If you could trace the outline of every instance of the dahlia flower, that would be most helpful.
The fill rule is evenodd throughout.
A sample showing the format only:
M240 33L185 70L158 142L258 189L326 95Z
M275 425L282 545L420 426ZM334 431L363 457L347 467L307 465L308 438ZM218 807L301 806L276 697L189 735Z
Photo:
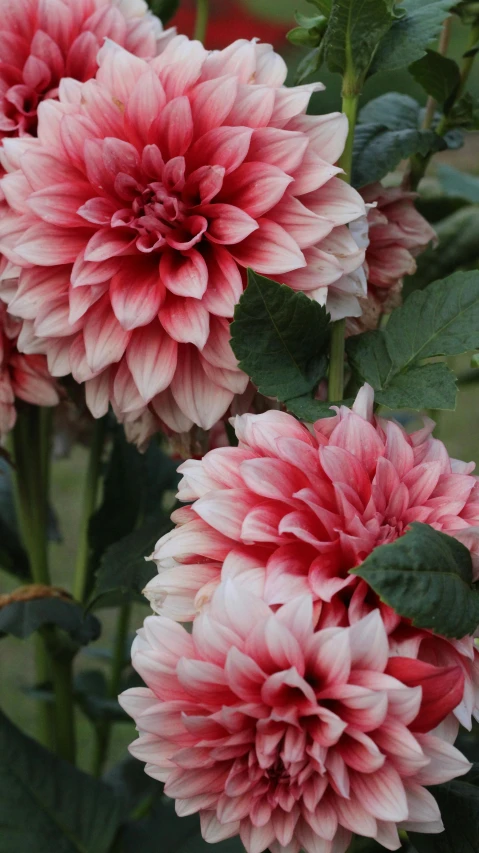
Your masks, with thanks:
M350 331L356 332L376 328L381 313L388 313L400 304L404 276L413 274L416 269L415 257L423 251L429 243L436 240L435 232L426 220L416 209L414 203L417 193L403 191L401 188L385 188L379 183L374 183L361 189L361 194L368 207L368 246L366 252L366 272L368 281L367 298L359 298L363 312L360 318L350 321L349 325Z
M0 249L21 269L17 291L8 294L11 311L24 319L23 347L41 348L55 377L71 373L76 381L86 383L86 399L95 417L104 414L110 400L120 419L133 424L148 408L173 431L186 432L193 423L207 430L225 413L234 395L244 391L248 379L238 368L229 344L229 321L245 284L244 268L249 266L325 302L329 290L344 296L334 307L338 314L361 313L355 293L362 287L350 276L365 260L346 225L365 214L365 203L355 191L337 177L336 163L348 132L344 115L305 116L310 95L320 84L285 89L286 65L270 46L239 40L223 51L207 53L201 44L180 36L172 39L158 57L147 62L108 42L100 52L97 79L82 84L67 79L61 83L58 102L43 102L39 109L38 140L5 140L3 163L9 173L0 182L10 207L0 226Z
M315 630L312 595L301 595L275 610L232 580L219 586L206 610L195 619L191 636L183 627L165 617L149 616L133 644L131 660L148 687L131 689L120 695L120 704L135 719L140 737L130 748L133 755L146 762L146 773L165 783L165 794L175 799L179 816L200 812L202 833L207 841L216 842L239 833L247 853L261 853L268 848L274 853L344 853L354 833L373 838L391 851L401 847L397 826L431 834L443 831L439 807L425 785L441 783L466 773L470 765L437 728L459 700L464 685L459 667L438 667L398 657L388 659L388 639L378 609L352 626Z
M312 593L317 617L322 625L344 625L354 622L379 605L371 589L348 571L362 562L376 547L396 540L414 520L426 523L465 542L477 564L479 513L479 481L471 473L475 466L449 458L444 444L431 436L434 423L426 418L423 428L409 436L398 423L373 416L373 390L367 385L362 388L351 410L342 405L333 417L317 420L311 432L288 413L273 410L259 415L246 414L232 419L240 446L212 450L201 460L188 460L180 466L179 500L191 503L172 514L177 527L159 540L152 556L159 570L144 590L155 611L182 622L193 619L221 579L234 578L274 606L288 602L294 595ZM479 714L479 671L473 638L453 642L437 637L433 650L440 660L453 660L465 671L467 687L458 717L468 725L472 713ZM395 642L402 642L402 621L388 606L380 605L387 629ZM427 657L426 632L415 632L407 657Z
M84 81L94 76L98 68L97 53L106 36L138 56L149 57L157 54L159 41L164 37L161 22L149 12L145 0L23 0L19 2L0 0L0 138L36 133L38 106L45 98L57 98L60 80L65 76Z
M49 374L45 357L38 354L25 355L18 352L17 341L21 324L7 313L5 306L0 301L0 438L4 437L13 427L16 421L15 398L20 399L31 404L48 407L58 405L60 398L56 384Z

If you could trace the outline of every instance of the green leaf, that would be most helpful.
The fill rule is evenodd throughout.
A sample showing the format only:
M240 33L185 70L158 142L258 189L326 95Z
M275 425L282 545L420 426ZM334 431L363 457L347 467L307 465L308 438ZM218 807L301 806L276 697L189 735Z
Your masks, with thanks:
M159 17L164 25L168 23L171 18L175 15L179 7L180 0L147 0L149 6L152 12Z
M461 638L474 632L479 624L479 595L472 585L472 560L468 549L458 541L437 531L429 525L414 522L406 534L391 544L381 546L373 551L360 566L350 571L368 583L385 603L392 607L399 615L412 621L415 626L436 631L446 637Z
M450 409L455 407L455 378L444 363L421 364L426 359L460 354L479 347L479 272L459 272L428 286L425 290L412 293L401 307L392 312L385 330L366 333L348 338L346 347L351 367L359 380L368 382L376 391L376 401L392 408L439 408Z
M329 337L329 316L323 307L311 300L304 294L248 271L248 285L235 310L234 321L231 327L231 345L241 367L250 377L260 392L267 396L274 396L284 402L311 392L325 375Z
M287 33L287 39L293 44L297 46L315 47L318 46L322 36L313 29L308 29L301 27L295 27Z
M40 853L109 853L121 821L121 809L119 801L105 784L88 776L55 756L36 742L23 734L0 711L0 752L2 759L0 766L0 853L23 853L27 851Z
M435 51L428 49L425 55L410 66L409 70L416 81L421 85L428 95L432 96L440 105L444 105L457 90L461 79L459 67L455 61L442 55Z
M474 204L479 204L479 178L475 176L462 172L450 166L444 165L437 166L437 174L441 187L446 195L464 199Z
M200 830L199 818L197 814L184 817L178 817L175 812L174 802L163 796L155 806L150 817L127 828L122 838L123 848L123 853L158 853L158 843L161 838L161 853L219 853L244 853L244 848L238 836L216 843L213 847L202 838Z
M371 101L360 113L355 134L353 156L353 184L358 187L380 180L399 165L400 161L414 154L425 156L431 151L436 151L445 147L446 143L434 131L421 129L421 109L419 104L409 96L394 92L390 92Z
M287 407L289 412L293 414L298 418L313 423L319 419L336 416L336 412L332 410L332 406L343 406L351 407L354 402L354 398L350 398L340 401L326 402L315 400L309 395L305 395L287 401Z
M333 0L329 21L325 36L325 59L330 71L352 75L357 82L363 79L370 65L379 42L391 27L395 19L393 0Z
M323 43L320 46L315 48L304 57L298 65L296 71L294 80L295 84L299 84L312 74L317 72L321 65L323 60Z
M35 599L15 601L2 607L0 611L0 635L12 635L23 640L34 632L47 625L54 625L68 633L74 641L81 645L85 645L97 639L101 632L101 625L97 618L91 613L85 613L82 607L76 602L59 598L39 598Z
M405 295L419 289L426 287L429 283L452 273L459 267L474 264L479 257L479 249L477 236L479 232L479 206L464 206L434 226L439 240L436 248L430 247L417 258L417 272L406 279L404 289Z
M479 24L479 2L476 0L462 0L462 2L457 3L454 7L454 12L459 15L464 24L474 26Z
M103 776L103 780L125 804L128 811L132 811L139 807L147 797L153 797L161 792L161 787L157 781L145 773L144 765L138 759L128 756L115 765Z
M401 69L410 65L423 56L427 48L439 35L444 21L456 0L401 0L400 6L406 13L403 17L395 21L389 30L382 38L374 58L371 73Z
M102 598L111 592L118 591L122 599L138 598L148 582L157 572L155 563L146 559L151 554L158 539L171 528L172 524L169 518L164 515L159 515L148 520L143 526L124 537L109 547L103 555L98 571L90 605L102 606Z
M416 410L429 409L455 410L457 389L455 375L443 361L413 367L404 373L399 373L390 383L386 391L380 391L375 394L375 401L392 409L401 408L411 408Z
M321 13L328 18L331 13L332 4L332 0L308 0L308 2L318 8Z
M476 853L479 849L479 788L465 781L455 780L443 785L431 787L431 792L438 803L445 828L443 833L430 836L412 832L408 834L418 853Z
M479 271L456 272L442 281L437 281L424 290L415 292L409 296L403 306L392 312L385 332L388 351L391 358L393 370L402 370L422 359L440 356L457 355L467 351L479 348Z

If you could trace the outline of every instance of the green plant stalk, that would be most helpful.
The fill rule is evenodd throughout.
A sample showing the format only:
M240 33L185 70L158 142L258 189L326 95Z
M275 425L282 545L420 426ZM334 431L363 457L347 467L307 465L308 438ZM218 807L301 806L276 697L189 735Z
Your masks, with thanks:
M338 401L343 399L344 391L345 328L345 320L344 319L333 322L331 334L329 375L328 388L328 396L330 401ZM346 75L343 87L342 110L348 118L349 130L344 150L338 163L345 173L340 177L349 184L351 180L354 135L357 116L359 95L354 84L350 84L348 77Z
M78 601L83 603L88 593L90 551L89 544L89 527L90 519L96 507L101 470L101 462L106 430L106 419L102 418L94 421L93 434L84 488L81 518L74 579L73 596Z
M13 435L13 442L15 465L15 493L17 501L19 521L25 546L28 553L33 583L50 586L50 576L48 558L48 502L51 438L51 412L35 406L25 405L19 412ZM42 743L68 760L74 760L74 726L71 672L52 650L53 646L58 645L57 633L53 626L35 636L36 676L38 683L52 682L55 696L55 704L42 702L39 711L39 729Z
M194 35L194 39L204 43L206 35L208 22L209 10L209 0L197 0L197 8Z
M121 607L118 614L117 628L114 645L108 693L109 698L116 699L120 691L121 677L125 663L125 650L131 614L131 602L126 602ZM95 729L95 746L93 758L93 774L97 777L101 776L107 759L111 735L112 723L111 719L97 722Z
M12 479L17 518L23 543L29 557L33 582L38 583L49 583L48 565L46 561L45 547L42 543L37 551L32 522L32 506L33 498L30 492L31 477L30 466L30 451L34 439L31 422L38 413L31 407L19 410L14 429L11 436L11 446L15 467ZM41 701L38 706L37 735L40 742L49 749L54 750L56 745L55 709L52 703ZM37 684L45 684L51 680L51 670L49 657L44 640L39 634L34 635L35 675Z

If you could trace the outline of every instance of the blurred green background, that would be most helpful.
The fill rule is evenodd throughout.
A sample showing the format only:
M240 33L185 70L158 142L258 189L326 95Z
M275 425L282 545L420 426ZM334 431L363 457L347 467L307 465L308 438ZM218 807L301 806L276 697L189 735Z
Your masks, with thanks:
M294 11L312 12L313 8L304 0L211 0L212 16L206 44L209 48L227 44L231 34L250 38L258 34L263 40L271 40L287 60L291 77L304 52L289 45L285 38L286 31L294 26ZM88 449L76 445L69 458L54 461L52 477L52 501L57 515L61 541L51 543L51 559L54 584L71 589L76 550L81 494ZM0 668L1 704L8 715L26 732L35 733L35 701L26 693L34 682L33 659L33 642L8 638L0 641ZM479 384L469 384L460 389L456 413L440 413L436 435L442 439L453 457L479 462ZM104 610L99 612L103 625L103 637L78 655L76 669L87 669L106 665L106 658L114 636L115 610ZM406 72L377 75L367 82L363 97L365 101L391 90L408 93L424 102L423 92ZM441 154L434 163L445 162L465 171L479 172L479 133L470 135L463 150ZM340 78L322 69L318 76L326 85L326 92L314 95L310 112L323 113L340 109ZM93 739L90 723L78 709L79 763L85 770L91 767ZM115 726L110 761L124 757L127 745L134 739L133 724L120 723ZM184 1L174 22L181 31L191 34L194 23L194 2ZM455 19L449 53L459 60L467 35L465 28ZM136 629L149 611L146 606L135 605L131 626ZM0 592L8 592L17 585L13 579L0 570ZM470 359L466 356L450 364L459 374L468 369ZM475 74L471 87L479 95L479 74Z

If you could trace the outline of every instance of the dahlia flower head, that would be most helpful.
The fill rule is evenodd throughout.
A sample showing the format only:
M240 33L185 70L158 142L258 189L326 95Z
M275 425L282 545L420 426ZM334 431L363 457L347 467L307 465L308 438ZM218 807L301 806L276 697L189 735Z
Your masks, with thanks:
M148 686L130 689L119 697L120 704L135 720L140 736L130 747L132 754L146 763L146 773L165 783L164 794L175 799L178 816L200 812L202 835L211 843L239 834L248 853L299 853L345 853L353 833L375 839L390 851L401 847L397 827L435 834L444 829L435 797L424 786L445 782L468 771L470 764L450 742L443 720L460 700L464 680L459 666L441 667L397 656L390 659L387 634L378 608L348 627L317 628L311 593L301 594L275 610L236 581L226 580L217 588L208 606L194 621L192 633L167 617L148 616L132 646L132 664Z
M414 203L418 193L408 192L400 188L386 188L377 182L361 188L360 192L368 207L367 221L368 227L366 256L367 298L361 298L360 303L363 310L362 316L349 322L350 330L359 331L376 328L381 313L388 313L400 304L404 277L413 274L416 270L415 257L425 250L428 244L436 242L437 238L434 230L416 208Z
M350 574L375 548L399 538L413 521L423 522L462 541L471 552L478 575L479 480L472 474L474 466L450 458L443 443L431 436L434 423L426 418L421 429L409 435L396 421L380 419L373 414L374 391L366 384L360 391L352 408L335 408L336 415L316 421L311 431L286 412L269 411L259 415L245 414L232 419L239 445L211 450L202 460L188 460L179 467L182 477L177 498L190 504L175 511L172 517L178 526L159 540L152 555L159 571L144 590L155 612L186 623L196 616L221 580L234 579L275 607L285 604L297 595L313 595L316 619L321 627L353 624L379 606L395 653L445 665L460 665L466 678L463 700L456 710L457 719L470 728L471 714L479 715L479 667L473 637L451 641L412 627L378 599L364 581Z
M358 246L346 225L365 215L365 205L359 194L336 176L349 125L344 115L305 116L310 96L321 84L285 88L286 65L270 46L241 40L222 51L207 52L200 43L180 35L168 41L157 57L147 62L109 42L100 50L97 78L82 83L67 79L60 84L59 101L44 101L39 107L38 139L5 140L1 158L8 173L0 183L9 206L0 223L0 250L21 269L17 285L1 288L12 312L24 320L20 344L25 352L45 352L52 376L71 375L86 386L87 403L95 416L102 416L110 401L120 420L134 422L149 412L174 431L185 432L194 424L208 430L227 410L235 394L242 394L249 380L238 367L229 344L229 322L245 284L246 266L325 302L335 317L361 313L358 296L367 292L365 278L355 273L364 263L364 249Z
M97 54L106 36L138 56L149 57L157 55L159 42L174 32L164 33L160 20L150 13L145 0L23 0L16 2L0 0L0 138L28 134L36 135L38 106L43 99L57 97L61 78L70 77L84 82L94 76L98 68Z
M16 398L35 405L50 407L58 404L60 400L58 388L56 383L49 373L45 356L36 354L30 355L25 355L18 352L16 342L21 324L7 313L5 305L0 302L0 439L5 437L15 424L16 420L16 411L15 402Z

